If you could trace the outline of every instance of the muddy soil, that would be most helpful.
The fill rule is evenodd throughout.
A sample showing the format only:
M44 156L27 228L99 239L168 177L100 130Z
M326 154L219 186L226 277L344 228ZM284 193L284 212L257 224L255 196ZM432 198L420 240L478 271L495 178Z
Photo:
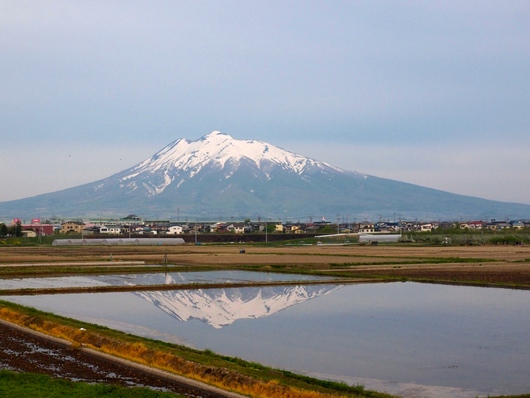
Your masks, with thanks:
M530 262L522 263L493 263L471 264L455 264L433 265L426 264L416 265L383 266L373 267L352 267L356 270L349 270L353 273L368 276L388 276L424 280L436 282L458 282L484 284L489 284L497 286L510 285L516 286L520 288L530 288Z
M16 371L37 373L91 383L98 383L115 384L128 387L135 386L147 387L158 390L182 394L187 397L204 398L221 398L223 395L194 388L169 379L156 376L140 370L107 360L53 341L32 334L0 322L0 369L7 369Z

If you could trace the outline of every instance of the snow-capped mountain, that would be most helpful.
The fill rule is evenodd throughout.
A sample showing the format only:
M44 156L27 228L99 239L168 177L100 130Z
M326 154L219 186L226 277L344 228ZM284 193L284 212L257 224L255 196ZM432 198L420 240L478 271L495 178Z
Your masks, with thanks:
M239 319L255 319L271 315L287 308L317 297L328 294L342 287L325 285L318 286L312 285L251 288L230 288L226 289L159 291L142 291L134 293L156 306L171 316L181 321L198 320L218 329L231 324Z
M258 174L263 174L267 180L271 179L273 170L278 167L286 171L291 172L303 177L308 174L317 170L324 171L347 172L328 164L311 159L263 142L254 140L237 140L228 135L215 131L196 141L180 139L172 143L145 161L122 173L119 179L121 186L130 192L138 189L144 190L146 195L150 196L159 195L168 187L175 183L177 188L199 175L204 168L210 174L212 170L219 171L222 179L229 180L242 166L254 169L254 177L258 179L263 178Z
M393 217L426 219L493 218L504 219L529 218L530 205L499 202L455 194L342 169L280 148L264 142L253 140L238 140L219 132L213 132L195 141L178 139L141 163L102 180L56 192L19 200L0 203L0 219L44 217L55 215L65 217L121 217L132 213L149 218L177 219L177 215L193 220L246 219L277 219L294 221L325 217L332 219L339 216L360 220Z

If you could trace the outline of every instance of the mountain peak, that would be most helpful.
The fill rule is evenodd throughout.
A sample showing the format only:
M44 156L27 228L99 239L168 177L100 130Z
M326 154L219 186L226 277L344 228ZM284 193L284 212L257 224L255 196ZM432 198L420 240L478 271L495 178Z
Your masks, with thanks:
M233 140L234 138L228 134L216 130L202 137L197 141L207 142L212 141L214 141Z
M283 169L292 171L300 175L310 167L314 167L326 169L341 170L326 163L317 161L261 141L253 140L239 140L219 131L214 131L192 142L183 138L173 142L151 157L133 168L128 170L128 174L122 177L123 182L145 172L164 172L169 178L164 178L166 187L170 182L170 174L177 170L189 173L189 177L193 177L203 168L208 165L217 169L224 169L226 165L230 164L232 168L231 172L244 161L254 165L259 169L273 165L279 166ZM157 187L156 193L160 193L164 187Z

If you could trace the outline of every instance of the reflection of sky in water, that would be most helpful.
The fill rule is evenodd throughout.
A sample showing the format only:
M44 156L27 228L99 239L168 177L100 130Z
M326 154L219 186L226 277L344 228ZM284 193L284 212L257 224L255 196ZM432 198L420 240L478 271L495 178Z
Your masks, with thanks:
M323 373L348 379L365 378L396 382L480 390L484 394L521 394L530 391L530 339L530 291L408 283L349 285L266 316L255 319L240 319L225 327L216 329L198 320L179 321L133 293L115 293L53 296L13 297L4 298L41 309L112 326L120 325L128 331L166 339L171 335L177 336L186 344L278 367L302 372Z
M147 285L171 283L177 284L196 283L219 283L236 282L257 281L264 282L271 281L275 282L282 281L305 281L323 279L333 279L329 277L320 277L304 275L272 273L241 271L219 271L197 272L173 272L164 273L140 274L105 275L83 276L28 278L0 279L0 289L44 288L72 287L85 287L107 285L115 286L130 285Z

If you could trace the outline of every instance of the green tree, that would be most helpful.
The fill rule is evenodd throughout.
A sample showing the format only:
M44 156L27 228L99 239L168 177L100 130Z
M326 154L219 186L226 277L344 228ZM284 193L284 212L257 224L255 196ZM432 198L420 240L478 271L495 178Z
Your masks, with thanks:
M12 235L10 236L18 237L22 236L22 226L20 222L16 222L16 224L15 224L9 228L8 229L8 234Z
M326 225L318 230L319 233L326 234L330 234L337 233L337 227L332 225Z
M0 236L6 236L8 233L8 229L6 225L7 224L1 223L0 224Z

